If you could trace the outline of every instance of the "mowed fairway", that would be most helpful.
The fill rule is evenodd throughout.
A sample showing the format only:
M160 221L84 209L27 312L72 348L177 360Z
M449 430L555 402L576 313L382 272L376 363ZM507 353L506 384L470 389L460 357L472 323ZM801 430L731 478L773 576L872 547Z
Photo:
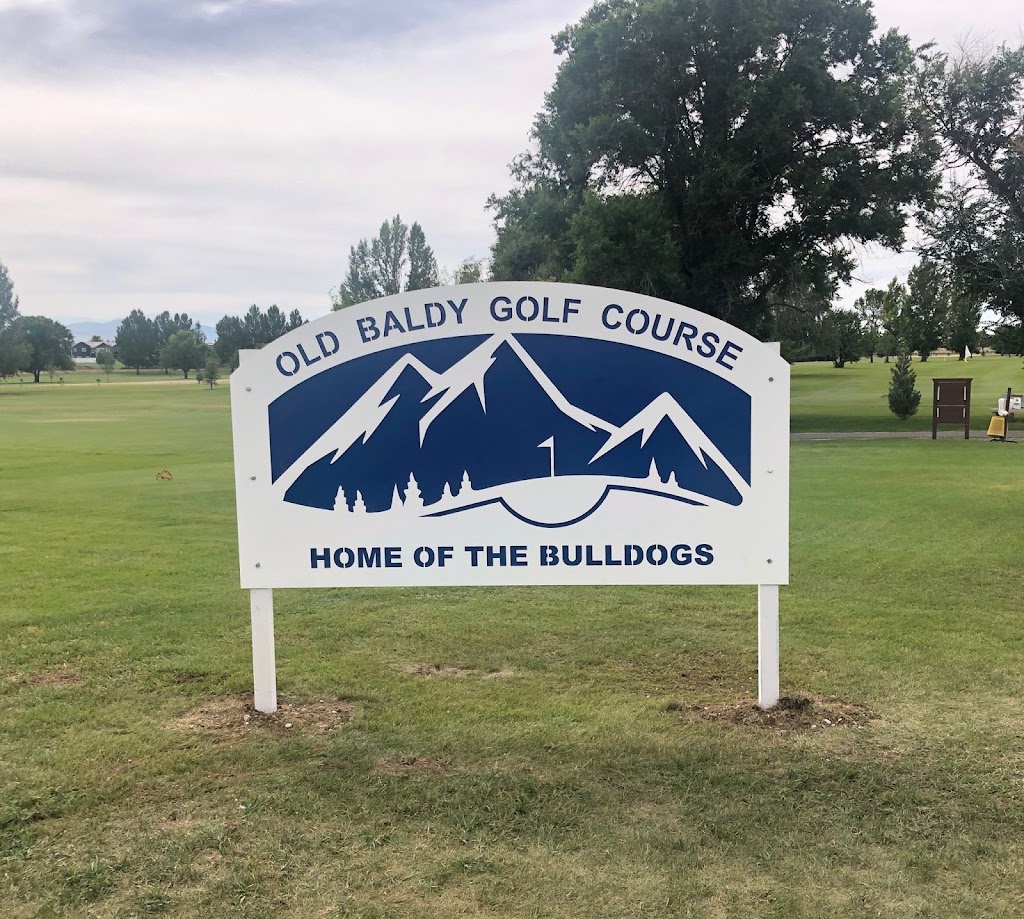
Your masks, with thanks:
M1016 394L1024 390L1024 368L1020 357L984 356L965 361L933 355L924 364L915 358L912 364L922 397L918 412L904 422L889 412L886 398L891 378L892 366L877 357L873 363L865 359L840 369L827 362L798 363L792 366L792 431L797 432L873 431L930 431L933 378L972 378L972 429L985 432L998 398L1011 386ZM940 430L956 431L955 425L941 425Z
M797 443L792 448L792 585L782 591L783 693L815 700L805 713L786 711L772 725L748 707L757 692L755 588L420 589L277 592L278 672L285 709L279 719L245 718L243 694L252 689L247 595L238 588L227 386L0 386L0 388L0 916L335 917L1004 917L1024 915L1024 542L1024 446L955 441ZM813 410L797 369L793 395L813 430L833 430L858 413L832 400Z

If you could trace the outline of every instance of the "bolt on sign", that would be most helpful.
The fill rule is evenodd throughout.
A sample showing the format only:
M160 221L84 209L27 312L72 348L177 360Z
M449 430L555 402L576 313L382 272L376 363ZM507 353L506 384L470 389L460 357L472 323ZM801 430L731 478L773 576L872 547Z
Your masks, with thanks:
M774 348L717 319L669 302L615 290L555 283L497 282L409 292L346 308L292 331L259 351L243 351L231 382L241 584L252 592L257 709L276 708L271 591L276 588L440 585L759 584L762 666L760 700L768 706L778 700L778 585L788 583L789 367Z

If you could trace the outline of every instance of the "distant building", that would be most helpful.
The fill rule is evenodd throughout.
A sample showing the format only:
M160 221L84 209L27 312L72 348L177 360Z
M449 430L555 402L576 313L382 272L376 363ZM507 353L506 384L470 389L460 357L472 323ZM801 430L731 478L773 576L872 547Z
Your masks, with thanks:
M110 350L116 359L118 354L115 342L108 340L89 341L83 340L79 340L74 343L71 352L73 358L77 360L90 361L95 361L98 351L105 349Z

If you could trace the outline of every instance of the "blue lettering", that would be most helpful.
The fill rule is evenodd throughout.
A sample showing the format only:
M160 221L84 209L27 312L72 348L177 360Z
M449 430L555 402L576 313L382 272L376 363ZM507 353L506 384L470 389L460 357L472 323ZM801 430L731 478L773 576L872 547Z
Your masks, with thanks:
M564 322L568 322L569 316L574 314L578 314L579 310L571 307L570 304L575 304L579 305L583 301L576 299L566 298L564 302Z
M716 347L720 340L719 336L712 332L705 332L701 337L701 344L697 346L697 353L701 356L707 358L713 357L716 351Z
M383 335L386 338L393 330L404 334L405 330L392 310L388 310L385 315Z
M619 315L624 314L624 310L620 305L612 303L606 306L602 313L602 324L607 328L612 330L617 329L623 324L620 319L613 324L609 319L609 315L614 311L617 311Z
M727 364L726 360L731 359L735 360L744 349L731 341L728 341L722 349L716 360L717 363L729 370L733 370L736 364Z
M498 321L507 321L511 318L513 311L511 305L511 301L508 297L500 296L493 299L490 305L490 312L493 318ZM506 305L499 309L496 305L500 302Z
M357 320L357 324L362 342L367 343L380 338L380 331L373 317L364 317Z
M659 312L655 317L651 332L652 337L658 341L667 341L671 336L675 323L675 317L668 317L666 328L663 335L658 333L659 321L664 318Z
M338 353L340 346L339 338L332 332L327 331L316 334L316 337L321 353L325 358ZM329 339L333 345L333 349L329 351L325 346L324 342Z
M297 350L301 356L303 361L307 367L322 360L322 356L318 355L311 359L307 355L301 343L297 345Z
M483 551L484 546L466 546L465 550L470 553L471 559L471 567L478 567L479 554Z
M540 546L540 563L542 567L557 566L559 562L557 547L549 545Z
M276 365L280 373L288 377L295 375L299 370L301 365L296 355L289 351L285 351L278 356L276 360ZM292 369L286 369L283 362L286 357L293 363Z
M363 547L359 547L358 552L358 563L359 567L373 567L377 568L381 567L381 551L380 547L373 547L370 549Z
M635 335L640 334L646 331L650 323L650 315L644 310L637 308L630 311L626 318L626 330ZM634 320L638 315L642 320L638 327Z
M401 552L400 547L385 547L384 554L385 567L392 568L402 567L401 556Z
M524 296L517 301L516 308L516 312L520 320L525 321L531 321L538 317L540 310L540 306L537 300L531 296ZM523 308L528 301L532 305L533 309L528 314Z
M424 325L414 325L411 315L411 309L407 306L404 310L406 321L407 330L412 331L423 330L426 326Z
M311 548L310 551L311 560L310 564L312 569L316 569L321 562L325 568L330 568L330 549L326 548L320 553L315 548Z
M444 307L442 304L434 302L425 304L425 315L428 328L435 328L444 324L446 316ZM436 308L437 312L437 317L435 322L432 312L432 308Z
M335 550L333 558L336 566L342 568L347 568L352 567L355 563L356 557L350 548L343 547Z
M622 566L622 561L613 558L613 547L609 545L605 545L605 557L604 564L608 566Z
M707 544L701 544L696 547L696 563L701 566L707 566L714 562L713 547Z
M464 298L457 306L454 301L450 300L446 301L452 309L455 315L457 324L462 324L462 315L469 298Z
M510 562L513 567L524 567L528 565L526 556L527 548L525 545L511 546Z
M671 551L671 560L675 565L684 566L690 564L692 560L692 555L690 546L685 544L674 545Z
M665 564L668 559L668 551L664 545L657 544L647 548L646 553L646 558L649 564L657 566Z
M697 327L689 323L680 321L678 329L673 341L673 346L678 346L681 339L686 340L687 351L693 351L694 347L692 342L698 333Z

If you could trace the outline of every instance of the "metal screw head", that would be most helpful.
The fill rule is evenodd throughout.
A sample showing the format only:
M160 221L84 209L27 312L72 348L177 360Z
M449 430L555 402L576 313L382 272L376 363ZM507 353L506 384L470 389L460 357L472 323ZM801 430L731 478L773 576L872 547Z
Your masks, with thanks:
M260 568L261 566L262 565L258 562L254 564L256 568Z
M257 476L254 475L250 476L250 481L256 481L256 477ZM769 472L771 471L770 469Z
M767 471L768 474L773 474L774 471L773 468L768 468Z
M772 564L773 560L770 558L766 560L768 564ZM257 566L258 567L259 567L258 563Z
M774 381L774 377L770 377L768 378L769 382L773 382Z
M252 387L248 386L244 388L246 392L251 392L251 388Z

